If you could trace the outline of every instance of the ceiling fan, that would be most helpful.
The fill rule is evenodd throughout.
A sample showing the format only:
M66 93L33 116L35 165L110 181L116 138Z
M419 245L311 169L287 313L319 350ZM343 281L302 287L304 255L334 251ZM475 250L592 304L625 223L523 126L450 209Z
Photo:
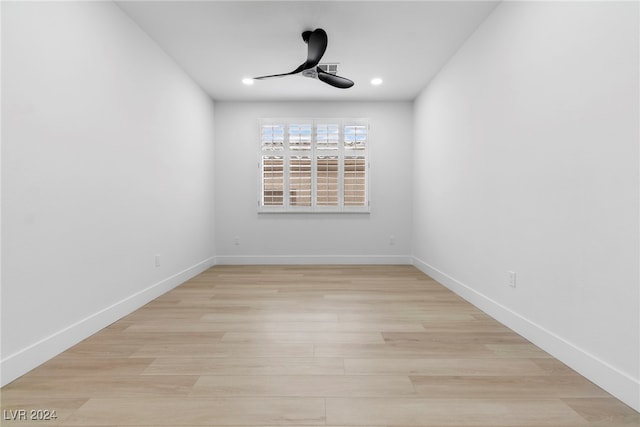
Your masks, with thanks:
M326 32L323 29L319 28L312 31L304 31L302 34L303 41L308 45L308 52L306 61L294 70L288 73L279 74L256 77L253 79L259 80L276 77L282 77L301 73L306 77L316 78L332 86L343 89L349 88L353 86L354 82L346 78L329 73L324 70L318 65L327 47L328 39Z

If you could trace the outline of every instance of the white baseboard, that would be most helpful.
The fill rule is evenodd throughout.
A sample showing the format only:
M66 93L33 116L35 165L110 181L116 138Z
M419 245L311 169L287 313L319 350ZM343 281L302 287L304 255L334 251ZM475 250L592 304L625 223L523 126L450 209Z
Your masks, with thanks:
M214 265L216 261L215 257L211 257L192 266L138 292L75 323L11 355L0 361L0 387L9 383L76 344L167 292Z
M637 411L640 411L640 381L619 370L613 366L571 343L564 338L546 329L459 281L425 262L413 256L413 265L446 287L553 356Z
M331 265L335 264L339 265L374 264L372 265L393 264L409 265L412 264L412 257L408 255L364 255L360 256L346 255L284 255L280 256L256 255L248 256L218 256L216 260L217 265L302 265L306 264L311 265Z

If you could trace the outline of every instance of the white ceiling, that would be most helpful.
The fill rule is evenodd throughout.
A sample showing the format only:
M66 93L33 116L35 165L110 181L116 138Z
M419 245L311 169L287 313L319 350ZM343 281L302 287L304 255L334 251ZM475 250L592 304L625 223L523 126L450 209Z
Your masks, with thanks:
M117 1L118 5L145 31L215 100L412 100L496 6L496 1L193 1L178 1ZM355 86L349 89L337 89L316 80L297 75L258 81L252 86L243 85L242 78L289 72L305 61L308 48L300 36L303 30L324 28L328 34L328 46L322 62L340 62L338 74L355 81ZM369 83L373 77L381 77L385 82L375 88Z

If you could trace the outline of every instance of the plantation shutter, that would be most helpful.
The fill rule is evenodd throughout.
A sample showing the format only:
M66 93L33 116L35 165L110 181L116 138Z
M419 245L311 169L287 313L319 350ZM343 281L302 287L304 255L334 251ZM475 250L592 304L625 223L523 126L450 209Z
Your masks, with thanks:
M369 212L368 192L368 123L365 119L352 120L328 119L305 120L263 119L260 125L260 159L259 163L260 193L258 204L259 212Z

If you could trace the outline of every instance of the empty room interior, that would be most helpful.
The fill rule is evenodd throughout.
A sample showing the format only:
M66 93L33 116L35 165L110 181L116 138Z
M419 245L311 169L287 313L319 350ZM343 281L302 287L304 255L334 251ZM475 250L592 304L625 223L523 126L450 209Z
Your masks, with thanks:
M636 1L5 1L1 1L1 330L0 361L2 425L153 426L636 426L640 424L640 3Z

